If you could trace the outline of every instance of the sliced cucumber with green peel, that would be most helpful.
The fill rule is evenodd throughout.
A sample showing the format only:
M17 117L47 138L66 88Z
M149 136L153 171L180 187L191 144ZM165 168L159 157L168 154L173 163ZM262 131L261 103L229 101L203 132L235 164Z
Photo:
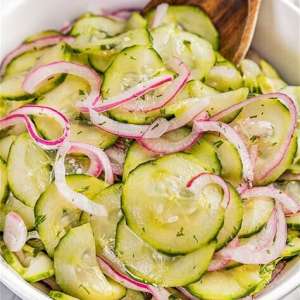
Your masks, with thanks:
M144 294L140 292L133 290L127 289L126 294L122 299L123 300L144 300L146 299Z
M136 142L134 142L129 148L127 152L123 169L123 180L124 182L127 178L130 172L135 169L139 165L156 158L156 155L143 147Z
M242 170L243 170L241 161L240 156L236 148L228 140L223 137L216 134L205 134L204 139L208 141L214 148L217 154L221 167L221 175L226 181L230 182L233 186L237 186L241 183L242 179Z
M272 171L265 175L264 172L266 166L272 165L272 160L276 155L282 145L286 140L291 120L290 114L286 107L276 99L270 99L266 100L260 100L246 106L231 124L233 127L237 128L242 135L248 147L254 146L258 148L257 153L257 157L255 165L255 185L265 185L278 179L281 174L289 167L293 160L297 147L297 141L296 136L293 137L282 161L272 169ZM263 124L267 124L268 130L261 135L260 132Z
M146 28L147 26L147 20L138 12L132 12L132 13L127 22L126 29L127 30L129 30L141 28Z
M33 97L31 94L28 94L24 91L22 86L25 78L28 73L32 68L36 67L56 61L68 61L71 56L71 51L69 46L65 42L61 42L56 45L52 47L47 48L32 67L27 70L20 73L14 73L10 75L5 76L3 80L0 83L0 97L9 100L25 100ZM60 74L52 77L48 80L40 85L35 92L35 95L40 95L45 93L51 90L58 85L64 80L65 76L66 75ZM14 71L10 68L12 73Z
M243 80L241 75L239 71L233 64L228 61L224 59L224 60L217 62L215 66L211 68L206 78L205 83L221 92L229 91L231 90L235 90L242 87L243 83Z
M18 56L10 62L6 68L5 75L5 76L9 76L28 71L34 67L48 49L44 48L45 49L41 49L32 51L25 52L25 53Z
M200 161L202 166L206 171L211 172L216 174L220 174L221 170L221 165L216 152L213 146L208 142L204 139L200 138L190 149L185 150L185 153L190 153Z
M25 133L17 137L10 150L7 165L8 182L10 189L16 198L18 199L28 206L33 207L41 194L51 182L51 161L47 154L39 147L34 142L27 133Z
M247 99L249 92L248 88L241 88L234 91L223 93L218 93L213 89L208 89L208 87L199 81L192 81L187 84L188 91L184 90L185 94L181 95L179 99L173 103L167 105L164 111L167 116L173 115L178 116L195 103L197 103L204 98L209 98L209 104L207 108L207 112L212 116L225 109L233 105L241 102ZM232 121L239 113L239 111L230 114L222 119L222 121L227 123ZM193 99L187 99L189 98L195 98Z
M61 32L56 30L52 30L54 29L50 30L47 30L36 33L29 36L24 40L24 43L29 43L33 42L42 38L46 38L47 37L61 35Z
M125 220L122 220L119 224L117 229L116 244L116 253L119 258L125 265L128 270L132 275L140 280L164 287L181 286L199 279L206 270L212 257L215 247L215 242L205 245L201 248L193 252L183 256L168 256L161 253L146 243L139 237L126 225Z
M243 204L241 199L237 191L229 184L230 196L230 201L228 206L225 211L224 223L216 238L217 243L216 244L216 250L220 249L230 242L238 233L241 227L242 223L244 210L243 209Z
M19 274L27 281L33 283L50 277L54 275L54 269L52 260L43 252L39 252L36 256L32 257L28 257L29 261L28 266L23 266L19 260L16 254L12 252L4 245L1 246L2 255L6 262Z
M59 291L55 291L54 290L50 291L48 295L51 299L58 300L81 300L78 298L76 298Z
M151 32L153 40L153 47L158 52L165 62L169 62L170 58L177 57L183 61L187 65L191 72L191 77L194 79L202 79L206 77L212 67L214 66L216 59L215 53L210 43L196 35L189 32L182 31L171 24L171 25L162 26L155 29Z
M114 59L116 55L106 56L94 54L89 54L88 56L89 62L92 67L99 72L100 72L104 73L110 65Z
M244 86L248 88L251 93L257 93L259 92L259 88L258 77L262 73L259 67L253 60L247 59L243 59L240 63L240 68L243 75L243 78Z
M93 33L97 33L99 37L102 36L102 38L114 36L124 31L126 24L124 21L117 20L106 17L100 16L91 15L87 15L80 18L74 23L70 34L74 36L83 35Z
M297 230L300 230L300 213L296 213L296 214L286 217L287 224L289 228Z
M285 82L280 79L274 78L270 78L264 75L260 75L259 77L258 75L258 81L259 87L262 93L264 94L269 93L276 92L286 87L287 85Z
M186 186L189 180L200 173L205 171L200 161L191 154L177 153L143 164L130 173L123 187L122 202L122 209L129 227L144 240L160 251L172 254L182 254L194 251L215 238L223 224L224 218L224 209L220 206L223 196L221 190L214 185L207 186L200 195L196 195L192 192Z
M129 88L138 84L139 83L159 75L166 74L166 69L160 57L154 49L143 46L135 46L124 50L118 55L110 66L105 72L101 92L104 99L118 95ZM116 108L109 111L110 116L118 121L139 124L148 124L153 122L161 113L158 109L151 112L129 112L121 108ZM144 97L145 101L153 93L157 93L161 92L161 89L157 89L153 92L148 94Z
M272 198L264 197L259 197L257 198L249 199L243 202L244 212L243 220L241 228L239 232L239 237L248 237L260 231L263 227L269 220L274 208L274 203Z
M281 256L282 258L286 258L298 255L300 254L300 231L296 230L288 230L287 244L283 251L282 250Z
M0 189L0 209L4 204L7 198L9 193L8 184L7 171L7 167L5 163L1 158L0 161L0 184L1 182Z
M89 219L94 235L96 244L96 249L97 255L101 255L103 253L103 249L107 247L109 249L113 250L115 246L115 238L117 226L118 223L122 217L121 207L121 203L122 184L115 184L110 186L103 190L93 198L94 202L104 205L107 211L108 216L104 217L96 216L90 216Z
M32 230L34 227L35 222L34 211L32 207L27 206L17 199L11 195L9 195L9 196L3 207L0 210L3 215L1 213L0 222L0 231L3 231L4 227L5 216L10 212L12 211L17 213L23 220L27 228L27 230Z
M0 139L0 158L4 161L6 162L8 158L9 153L11 146L15 140L17 136L11 135L8 136L4 137Z
M36 282L53 276L54 274L54 268L52 260L44 253L43 252L39 252L35 257L31 258L30 263L28 267L26 267L25 271L22 276L23 278L29 282Z
M229 300L238 299L250 295L263 280L262 276L260 274L261 269L260 265L243 265L228 270L216 271L207 273L201 277L200 281L194 283L188 286L188 291L197 297L208 300L212 299L225 300Z
M48 254L52 257L55 249L61 239L71 227L79 225L81 211L61 195L57 189L55 183L52 183L41 196L37 202L35 208L35 213L36 227L40 236L40 237L44 244ZM71 175L67 177L67 184L74 190L85 195L90 199L91 199L98 193L107 186L103 181L96 178L85 175Z
M69 231L60 242L54 253L54 262L56 281L63 291L74 297L84 300L95 300L99 299L104 300L118 300L125 296L126 292L126 289L114 282L105 278L99 267L96 259L95 242L90 224L86 224L70 229Z
M271 66L268 62L264 60L260 60L259 64L263 74L268 77L271 78L276 79L280 79L280 77L278 73L275 69L275 68Z
M207 15L201 10L197 6L177 5L168 6L168 10L166 15L163 19L163 24L169 24L174 23L183 29L190 32L198 35L209 41L211 43L215 50L219 48L219 35L216 29L211 21ZM151 24L155 14L155 10L153 10L147 14L147 18L150 25Z
M151 38L149 32L145 29L133 29L114 37L106 38L98 37L92 34L88 35L82 35L78 36L72 45L73 48L79 52L97 54L106 57L110 57L120 52L124 49L130 47L138 45L151 46Z

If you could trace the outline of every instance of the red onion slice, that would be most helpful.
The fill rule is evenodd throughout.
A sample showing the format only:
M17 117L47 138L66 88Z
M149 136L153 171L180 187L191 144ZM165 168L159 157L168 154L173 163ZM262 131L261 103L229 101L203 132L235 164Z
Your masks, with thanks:
M262 197L271 197L282 204L285 209L290 213L295 213L299 211L300 211L300 205L292 198L285 193L271 185L263 187L256 187L249 189L246 190L241 193L241 197L243 198Z
M113 108L115 108L123 104L136 99L137 98L144 95L148 92L155 89L168 82L172 80L172 76L168 75L163 75L165 76L160 76L141 83L127 90L121 94L115 97L110 98L99 104L94 105L93 109L98 112L104 112ZM82 112L88 112L88 107L86 107L84 102L80 102L78 106Z
M37 86L50 77L54 75L63 73L70 74L80 77L89 82L90 88L90 92L84 102L91 102L95 99L99 97L101 82L99 75L92 69L84 65L62 61L60 61L36 67L27 75L23 83L23 89L28 93L32 94L36 90Z
M228 125L224 123L216 121L207 121L195 120L194 122L195 130L201 133L209 131L212 131L220 133L234 145L239 153L243 166L243 176L246 182L251 185L253 180L253 168L250 155L245 144L242 139L234 129Z
M225 248L220 251L219 250L219 254L226 258L245 264L266 264L271 262L278 258L285 247L287 238L287 227L285 217L280 203L276 201L275 207L276 207L275 222L272 216L269 221L267 227L269 228L261 232L254 238L246 244L233 249L227 249ZM276 234L274 241L271 238L276 229ZM276 224L276 228L274 231L274 223ZM270 246L270 241L272 242Z
M226 209L229 204L230 200L230 192L228 186L224 180L219 176L214 174L206 173L200 173L194 177L187 183L187 187L193 192L196 194L200 193L202 189L206 186L210 184L216 184L222 188L224 193L222 202L222 206Z
M168 9L169 5L166 3L162 3L156 7L156 9L153 20L151 26L152 30L153 29L160 26L161 25L163 21L166 16Z
M10 212L6 215L5 220L3 235L3 238L4 242L9 250L13 252L17 252L21 250L25 244L27 239L27 229L25 224L23 220L17 213L13 212Z
M114 120L102 114L99 114L91 108L89 109L91 122L96 126L110 133L115 134L122 137L131 138L141 138L145 132L149 129L149 125L138 125L122 123Z
M84 195L74 191L69 187L66 181L66 174L64 162L65 162L65 157L72 148L73 143L67 143L59 148L57 153L57 157L53 169L54 169L55 183L58 190L65 198L67 200L73 203L77 207L83 211L93 215L102 216L107 216L107 212L105 207L90 200ZM97 155L105 171L105 180L109 183L113 183L113 174L111 166L109 160L104 151L100 149L90 145L86 145L85 148ZM74 143L75 147L84 147L79 143Z
M178 77L171 83L168 85L162 95L158 97L154 97L150 100L144 101L137 100L134 102L127 103L122 106L125 109L129 111L136 111L147 112L152 111L158 109L162 107L172 100L182 89L190 76L190 72L187 66L180 59L176 58L172 58L169 64L171 69L172 69L178 73Z
M192 130L190 134L184 138L178 141L171 141L167 139L163 136L159 138L147 138L137 139L137 142L141 145L148 150L157 154L168 154L182 151L190 147L199 139L201 135L200 133L193 130Z
M22 54L28 51L38 49L45 47L54 45L62 41L66 42L67 43L72 43L75 39L72 37L60 35L55 35L57 36L50 36L39 39L31 43L22 44L18 47L12 51L5 57L1 63L0 68L0 76L2 76L5 72L5 70L7 66L13 59Z
M37 105L27 105L13 111L8 115L0 120L0 129L2 129L20 122L24 123L31 138L42 148L48 150L54 150L63 144L70 134L70 125L69 121L63 114L56 110L50 107ZM27 115L45 115L50 117L56 120L63 128L63 134L59 137L55 139L51 140L47 140L41 137L37 131L35 125Z
M269 93L271 94L266 94L254 97L246 100L240 103L234 105L220 112L213 116L212 120L218 120L229 114L242 108L250 104L260 100L274 99L278 99L283 105L287 107L289 111L291 116L291 120L287 136L285 141L277 153L274 158L273 163L266 165L266 169L262 173L257 175L257 180L262 180L268 176L281 162L285 158L285 154L290 146L293 135L297 126L297 119L298 111L293 100L288 95L281 93Z
M151 285L140 282L118 271L110 265L110 263L104 259L97 256L97 260L99 264L101 269L104 273L106 275L122 285L127 288L143 292L150 293L151 293L156 300L168 300L170 295L170 294L166 289L158 287L151 286Z
M217 252L218 253L215 253L213 258L209 265L208 270L209 272L214 271L220 270L225 268L230 262L230 260L223 257ZM235 237L226 247L226 249L234 248L239 246L239 241L238 237Z

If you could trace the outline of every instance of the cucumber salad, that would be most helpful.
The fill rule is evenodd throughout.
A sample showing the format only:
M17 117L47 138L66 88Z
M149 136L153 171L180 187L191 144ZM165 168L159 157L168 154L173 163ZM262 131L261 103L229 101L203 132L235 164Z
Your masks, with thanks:
M214 300L254 298L273 282L289 260L300 254L300 120L298 108L300 104L300 86L288 86L269 63L252 53L236 66L219 53L219 34L208 16L197 7L160 5L145 15L135 9L82 15L61 30L48 30L31 35L5 57L1 64L0 97L0 254L7 264L25 280L54 299L67 300L147 300L203 299Z

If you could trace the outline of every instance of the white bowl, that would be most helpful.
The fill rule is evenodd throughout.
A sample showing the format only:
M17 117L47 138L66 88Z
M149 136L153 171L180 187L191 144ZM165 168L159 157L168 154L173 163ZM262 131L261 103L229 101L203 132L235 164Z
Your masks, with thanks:
M64 25L66 21L70 21L82 13L89 11L97 12L101 9L112 10L129 7L143 7L148 0L41 0L0 0L0 59L2 59L6 53L15 47L27 36L35 32L52 28L60 28ZM285 0L262 0L263 3L253 44L254 48L264 57L272 63L280 72L284 79L291 84L300 84L300 10L290 4ZM261 295L258 298L262 300L275 300L280 299L285 295L300 285L300 259L299 257L290 262L280 278ZM25 300L47 300L49 298L26 282L6 264L4 260L0 256L0 280L10 289L20 297Z

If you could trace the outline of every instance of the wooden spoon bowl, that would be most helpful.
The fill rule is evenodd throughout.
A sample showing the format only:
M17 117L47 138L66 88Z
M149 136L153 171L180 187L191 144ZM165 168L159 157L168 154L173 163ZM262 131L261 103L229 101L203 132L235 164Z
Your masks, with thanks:
M151 0L143 10L146 12L162 3L166 3L174 5L192 5L200 7L210 17L220 34L221 42L220 53L229 60L235 63L239 63L246 55L252 40L254 32L261 0L183 0Z

